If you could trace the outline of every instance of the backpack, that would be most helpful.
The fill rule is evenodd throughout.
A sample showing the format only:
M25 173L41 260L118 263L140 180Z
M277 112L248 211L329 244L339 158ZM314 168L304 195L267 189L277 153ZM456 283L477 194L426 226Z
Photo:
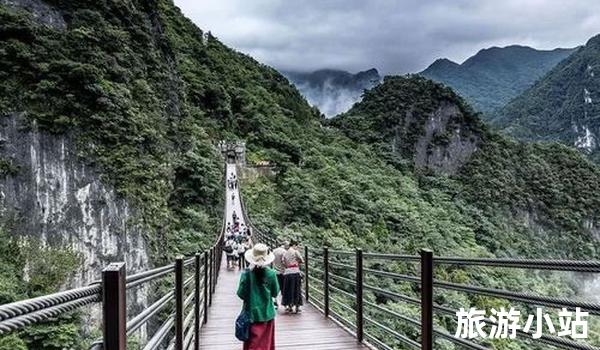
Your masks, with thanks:
M250 284L249 276L247 274L250 272L246 269L243 274L246 274L246 284L244 294L245 297L243 307L235 322L235 335L238 340L245 342L250 338L250 326L251 322L250 317L249 310Z

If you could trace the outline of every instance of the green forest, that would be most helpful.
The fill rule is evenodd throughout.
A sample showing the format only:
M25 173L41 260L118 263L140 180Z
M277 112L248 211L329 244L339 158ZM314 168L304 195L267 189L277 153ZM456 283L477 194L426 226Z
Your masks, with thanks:
M600 127L599 109L596 102L598 98L597 91L600 86L595 76L594 70L600 63L600 35L596 35L571 55L557 65L522 94L511 101L502 108L492 114L494 125L508 134L516 138L527 141L549 141L560 142L577 148L597 163L600 159L600 155L598 151L598 131Z
M134 220L145 228L153 264L158 266L180 253L189 254L207 247L221 227L223 200L223 160L214 146L221 140L245 140L250 163L267 161L276 166L276 174L241 183L244 197L255 226L278 237L296 237L305 245L412 254L429 247L438 255L491 257L600 258L600 244L585 225L599 220L600 169L574 150L557 144L524 144L494 133L480 121L480 116L450 89L416 76L388 77L383 84L366 93L361 103L329 122L277 71L229 48L185 18L170 0L132 1L47 0L66 21L65 29L43 25L27 11L0 5L0 114L22 113L49 133L75 135L81 160L102 170L103 179L140 211ZM77 253L56 247L37 248L32 238L27 252L17 243L18 237L8 222L3 225L0 251L14 251L18 254L0 254L0 304L48 293L64 284L77 267ZM425 120L441 106L455 106L458 110L448 126L468 131L478 150L451 175L415 165L413 152L424 131ZM74 314L0 339L0 349L57 349L86 347L95 334L79 335L80 319ZM575 295L574 285L553 275L519 273L482 275L457 269L440 271L441 277L454 282L466 281L545 294ZM52 271L57 266L68 273L49 273L43 279L25 281L20 270L26 258L34 268L42 263ZM455 294L443 295L451 305L498 305L499 301ZM432 147L445 147L451 134L438 134ZM394 150L390 142L398 129L406 135ZM492 344L498 349L534 348L500 343ZM18 164L1 174L6 177L19 170ZM397 271L412 272L405 266L391 266ZM393 306L410 314L416 311L397 305ZM403 286L389 286L413 294ZM453 345L444 343L442 349L453 349ZM404 123L409 113L412 122Z

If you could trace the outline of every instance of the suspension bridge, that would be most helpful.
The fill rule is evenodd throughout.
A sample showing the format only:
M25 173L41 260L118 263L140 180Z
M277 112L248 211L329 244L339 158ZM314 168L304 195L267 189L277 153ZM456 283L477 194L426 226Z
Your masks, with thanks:
M276 320L276 349L312 349L317 350L352 349L436 349L438 341L445 340L461 348L481 350L495 348L487 341L459 338L434 323L434 316L445 316L448 322L456 321L456 305L444 305L438 293L448 291L501 299L526 307L542 306L554 309L579 308L593 316L600 316L600 303L580 298L538 295L525 291L506 290L477 285L461 284L434 279L435 266L451 266L457 268L497 268L504 271L514 269L572 272L582 274L600 273L600 261L545 260L435 257L431 251L424 250L418 255L405 255L371 252L334 250L324 247L304 246L304 298L308 302L301 314L289 314L279 311ZM125 263L112 263L103 270L99 281L87 286L26 300L0 305L0 336L15 332L34 324L52 321L64 314L98 303L102 310L102 324L88 326L102 329L102 337L91 344L91 349L119 350L126 349L128 339L146 328L148 335L141 345L141 349L200 350L242 349L242 345L234 336L234 322L241 308L241 302L235 294L240 270L227 268L223 254L223 239L227 221L235 210L242 222L251 228L253 242L263 242L273 248L279 245L278 238L265 233L252 225L238 187L226 190L223 227L211 248L188 257L179 257L171 264L127 275ZM154 298L150 305L137 315L127 315L127 290L150 285L164 279L172 280L172 286ZM534 338L532 332L517 330L518 338L536 348L595 350L599 348L584 341L549 334ZM412 266L413 274L401 274L383 268L390 263ZM404 313L390 306L391 302L409 305L414 312ZM224 174L236 173L237 164L226 164ZM396 285L409 284L411 293L403 293ZM494 326L495 320L487 318L484 322Z

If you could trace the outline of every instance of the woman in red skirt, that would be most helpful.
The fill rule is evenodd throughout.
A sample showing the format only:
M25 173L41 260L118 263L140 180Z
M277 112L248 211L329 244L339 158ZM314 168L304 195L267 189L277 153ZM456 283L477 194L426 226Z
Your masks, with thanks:
M249 270L241 275L239 284L237 294L244 302L244 306L249 312L250 320L251 324L250 329L250 337L244 344L243 350L275 350L275 330L274 319L276 314L272 299L276 297L279 292L279 287L275 271L266 266L274 261L274 255L269 250L267 246L259 243L245 253L244 256L249 265Z

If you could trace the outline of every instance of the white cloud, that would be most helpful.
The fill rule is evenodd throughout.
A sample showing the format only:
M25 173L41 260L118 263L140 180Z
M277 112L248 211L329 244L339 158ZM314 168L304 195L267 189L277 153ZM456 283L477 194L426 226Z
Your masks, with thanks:
M277 68L292 70L312 70L322 68L338 68L353 71L376 67L386 73L418 72L438 57L445 57L460 62L485 47L521 44L543 49L581 45L600 30L600 11L596 11L598 0L421 0L309 0L297 1L275 0L175 0L176 5L202 29L209 30L227 44Z

